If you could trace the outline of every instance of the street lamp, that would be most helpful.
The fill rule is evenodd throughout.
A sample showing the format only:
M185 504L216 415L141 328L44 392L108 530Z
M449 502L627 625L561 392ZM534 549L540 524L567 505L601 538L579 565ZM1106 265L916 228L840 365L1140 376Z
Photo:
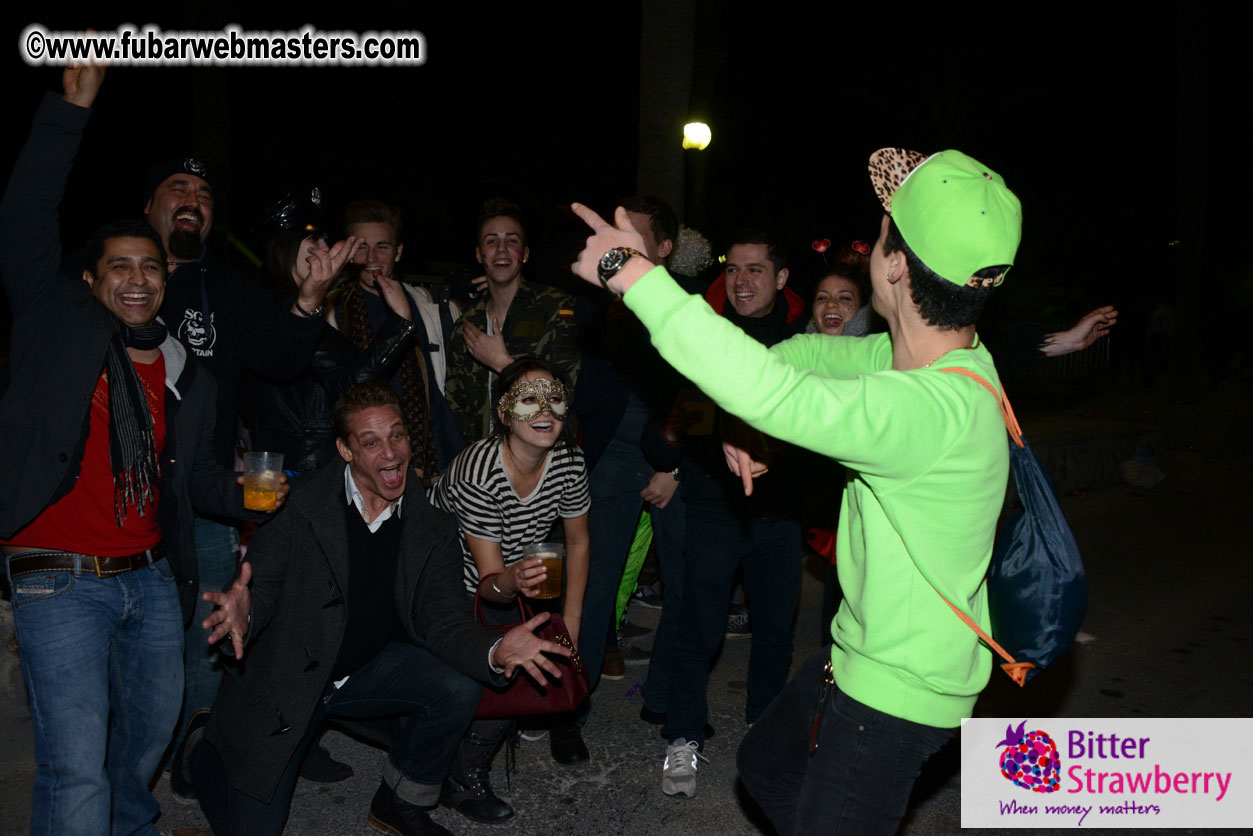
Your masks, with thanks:
M711 131L708 125L702 122L691 122L684 125L682 148L687 149L704 150L709 144L711 140Z

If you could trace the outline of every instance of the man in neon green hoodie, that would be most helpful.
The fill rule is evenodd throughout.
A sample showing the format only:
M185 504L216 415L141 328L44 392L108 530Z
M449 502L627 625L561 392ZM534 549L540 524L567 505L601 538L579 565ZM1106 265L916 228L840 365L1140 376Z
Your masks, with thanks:
M647 326L660 353L721 406L761 431L836 459L851 469L841 512L839 575L846 597L832 624L833 646L805 663L746 736L738 759L741 779L781 833L894 833L920 768L970 712L992 669L990 655L944 601L946 597L987 630L985 576L1008 474L1006 433L997 402L978 382L943 369L966 369L997 385L996 367L975 333L975 322L989 294L1012 264L1021 234L1021 205L998 174L958 151L945 151L929 157L902 149L882 149L870 157L870 177L885 211L870 267L876 310L887 320L890 333L865 339L805 334L766 349L740 334L642 257L638 239L620 210L613 227L584 207L574 207L594 230L574 270L619 295ZM695 779L696 756L671 747L664 770L669 780ZM746 493L763 467L729 446L728 463L743 476Z

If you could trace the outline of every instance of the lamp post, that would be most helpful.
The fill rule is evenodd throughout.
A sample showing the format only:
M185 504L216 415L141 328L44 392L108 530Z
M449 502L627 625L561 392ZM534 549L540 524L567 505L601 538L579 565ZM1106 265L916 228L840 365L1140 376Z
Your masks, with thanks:
M706 193L707 176L705 155L701 153L711 143L712 135L710 127L704 122L693 121L684 125L682 145L684 149L685 164L684 168L687 173L687 226L704 229L707 223L706 208L707 204Z

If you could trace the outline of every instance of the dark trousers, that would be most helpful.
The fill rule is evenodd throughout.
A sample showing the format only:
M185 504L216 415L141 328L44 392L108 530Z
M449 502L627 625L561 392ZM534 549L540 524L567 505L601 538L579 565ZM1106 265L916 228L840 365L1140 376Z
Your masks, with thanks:
M384 780L404 802L426 806L438 804L440 789L451 760L475 712L481 696L482 685L451 668L426 649L393 641L339 689L328 686L269 803L262 802L233 786L220 757L212 745L201 740L188 757L188 766L203 810L216 836L281 834L285 827L302 760L326 717L361 719L406 717L384 768Z
M816 749L810 755L810 744L817 710L819 686L830 650L825 648L811 656L748 732L737 753L739 777L780 834L850 834L870 836L895 834L922 766L957 730L922 725L885 714L850 698L833 685L826 698Z
M591 563L583 604L579 651L587 669L592 690L597 687L605 655L605 636L616 633L614 618L618 591L643 502L640 493L648 484L654 473L637 444L632 445L616 438L609 443L590 476L591 504L589 522L591 545ZM673 595L676 605L672 608L676 618L667 619L665 609L655 639L649 682L653 685L652 666L658 664L658 653L666 654L676 624L682 592L682 539L684 512L680 491L676 492L665 508L649 507L667 608ZM667 682L659 665L657 687Z
M737 567L743 566L744 584L753 631L748 672L747 722L753 723L785 685L793 644L793 625L799 593L801 572L800 527L796 521L769 517L750 520L689 515L686 522L683 608L672 661L666 723L662 734L671 741L681 738L703 742L708 713L706 690L710 664L723 639L731 587Z

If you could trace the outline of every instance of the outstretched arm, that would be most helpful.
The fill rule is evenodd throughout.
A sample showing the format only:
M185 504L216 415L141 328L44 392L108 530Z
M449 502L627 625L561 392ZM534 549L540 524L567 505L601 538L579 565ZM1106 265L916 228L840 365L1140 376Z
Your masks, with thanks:
M1065 331L1046 334L1038 349L1047 357L1056 357L1086 349L1108 333L1116 323L1119 312L1112 306L1103 306L1087 313L1071 328Z
M800 343L806 352L830 351L863 353L863 371L877 373L845 377L830 375L835 364L814 363L829 374L816 374L758 343L726 319L717 315L704 301L683 291L661 268L652 268L644 258L634 257L608 282L612 292L625 292L624 301L649 329L653 342L663 357L723 408L768 435L833 458L868 475L902 478L927 469L935 452L951 442L952 425L937 419L953 409L964 409L968 398L941 374L924 377L891 371L891 343L888 337L857 339L821 338ZM631 229L622 211L613 227L583 206L575 208L594 231L574 268L579 277L600 284L597 269L602 254L613 247L638 245L638 234Z

